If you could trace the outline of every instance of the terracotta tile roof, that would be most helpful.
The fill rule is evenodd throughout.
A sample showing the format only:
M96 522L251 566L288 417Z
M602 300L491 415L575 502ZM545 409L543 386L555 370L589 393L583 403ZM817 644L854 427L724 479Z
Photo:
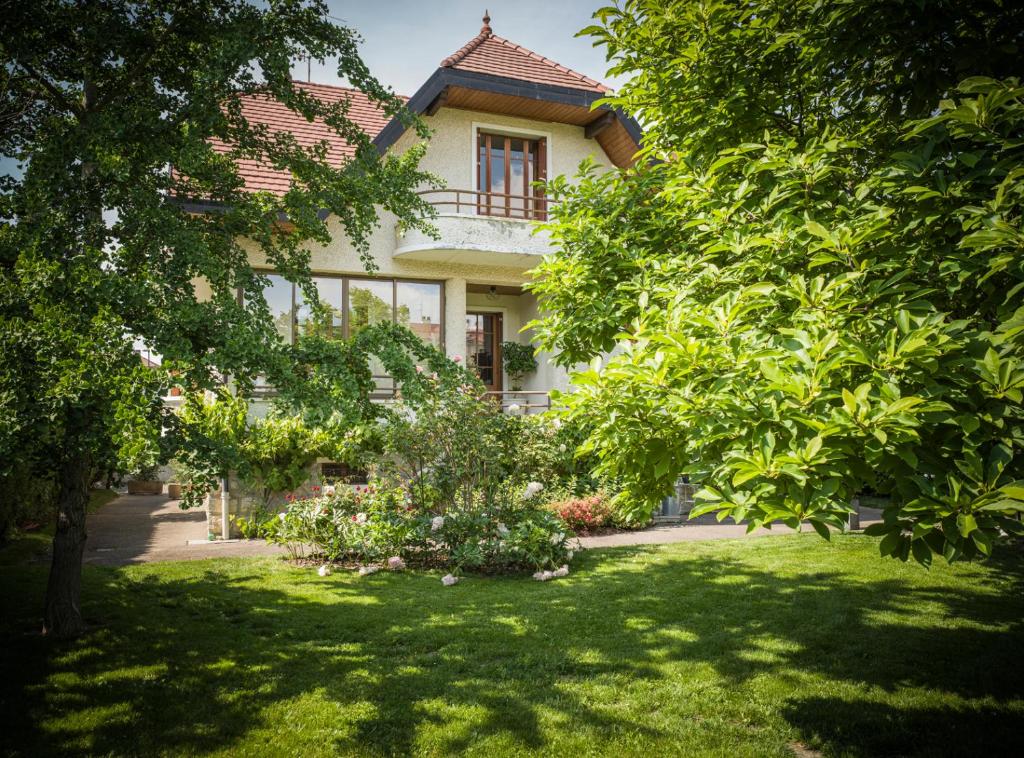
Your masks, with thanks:
M268 96L251 96L242 103L242 113L253 123L266 124L272 132L291 132L301 146L311 146L322 140L329 141L328 162L338 167L355 152L355 148L341 139L337 134L318 119L311 122ZM364 93L351 88L295 81L297 86L326 102L350 101L348 117L372 138L389 122L390 118L377 107ZM253 160L238 160L236 165L248 191L264 190L281 195L290 188L291 174ZM228 146L216 140L213 145L218 152L228 152Z
M493 33L489 16L485 15L480 34L452 55L441 61L440 66L537 83L604 93L611 91L600 83Z

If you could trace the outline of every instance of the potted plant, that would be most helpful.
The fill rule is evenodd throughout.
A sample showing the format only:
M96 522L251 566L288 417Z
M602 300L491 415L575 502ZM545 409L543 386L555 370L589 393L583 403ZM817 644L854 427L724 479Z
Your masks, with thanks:
M187 491L191 485L189 484L190 478L187 467L177 460L173 460L169 463L172 474L172 479L167 485L167 494L169 499L181 499L183 492Z
M503 366L511 381L511 391L516 392L522 391L522 381L524 376L537 370L537 362L534 355L534 348L530 345L524 345L514 342L506 341L502 343Z
M143 466L131 473L131 477L127 483L129 495L157 495L162 493L163 487L163 483L157 479L158 466L152 463L151 465Z

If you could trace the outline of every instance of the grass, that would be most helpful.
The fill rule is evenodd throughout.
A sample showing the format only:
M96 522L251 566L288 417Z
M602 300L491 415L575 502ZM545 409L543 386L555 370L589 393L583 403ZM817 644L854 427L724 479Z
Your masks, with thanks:
M319 576L274 559L226 559L84 570L84 599L93 630L85 639L60 644L34 634L46 568L22 565L0 574L0 655L4 655L0 705L6 723L0 753L30 756L64 754L369 755L719 755L737 756L834 755L1024 755L1024 627L1024 557L1006 548L985 565L936 565L930 570L878 558L874 539L839 535L829 544L807 534L751 540L593 551L584 555L569 578L545 583L505 578L470 578L447 590L436 573Z

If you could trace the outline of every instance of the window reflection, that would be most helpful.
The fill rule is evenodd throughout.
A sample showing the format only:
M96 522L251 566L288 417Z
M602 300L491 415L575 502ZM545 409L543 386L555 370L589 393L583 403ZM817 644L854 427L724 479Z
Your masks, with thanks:
M275 326L282 339L290 342L299 337L315 334L334 339L353 337L372 324L395 322L406 327L427 343L440 349L442 345L442 284L438 282L421 282L349 277L315 277L311 279L322 307L316 312L301 290L278 274L267 274L269 283L264 292Z
M314 277L312 281L317 293L321 307L319 312L314 312L311 304L307 303L303 292L299 287L295 288L296 327L298 336L307 336L315 334L327 338L341 338L343 334L342 309L342 281L336 278Z
M432 283L410 282L398 281L396 287L396 322L410 329L425 342L439 348L441 347L441 295L440 286Z

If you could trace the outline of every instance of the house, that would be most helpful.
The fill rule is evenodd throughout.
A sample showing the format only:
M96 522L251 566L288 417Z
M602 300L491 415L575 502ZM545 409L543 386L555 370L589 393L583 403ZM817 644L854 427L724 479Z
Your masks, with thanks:
M347 337L379 319L396 319L451 356L462 355L506 408L513 403L531 409L546 407L549 390L567 388L567 373L540 354L538 371L525 379L522 393L512 393L502 365L501 341L526 341L520 330L539 314L536 298L522 289L528 273L551 248L544 234L534 234L537 222L547 219L548 201L531 183L557 174L571 175L588 155L603 167L631 165L641 134L635 121L608 107L590 108L609 91L602 84L495 34L486 15L480 33L444 60L407 101L408 108L423 117L434 132L420 167L444 180L446 188L424 191L424 196L436 209L438 238L399 228L394 217L383 216L369 248L379 272L368 277L358 255L340 228L329 245L313 248L311 265L320 297L336 314L332 327ZM357 90L311 83L299 83L318 98L350 101L350 117L367 132L381 151L404 151L418 139L397 119L390 121ZM349 148L321 124L311 123L269 99L254 99L243 105L248 119L294 134L301 143L333 138L332 159L342 163ZM266 294L285 340L307 324L301 291L273 274ZM248 189L284 192L290 176L254 162L242 162L240 172ZM386 393L390 380L381 375L377 385Z

